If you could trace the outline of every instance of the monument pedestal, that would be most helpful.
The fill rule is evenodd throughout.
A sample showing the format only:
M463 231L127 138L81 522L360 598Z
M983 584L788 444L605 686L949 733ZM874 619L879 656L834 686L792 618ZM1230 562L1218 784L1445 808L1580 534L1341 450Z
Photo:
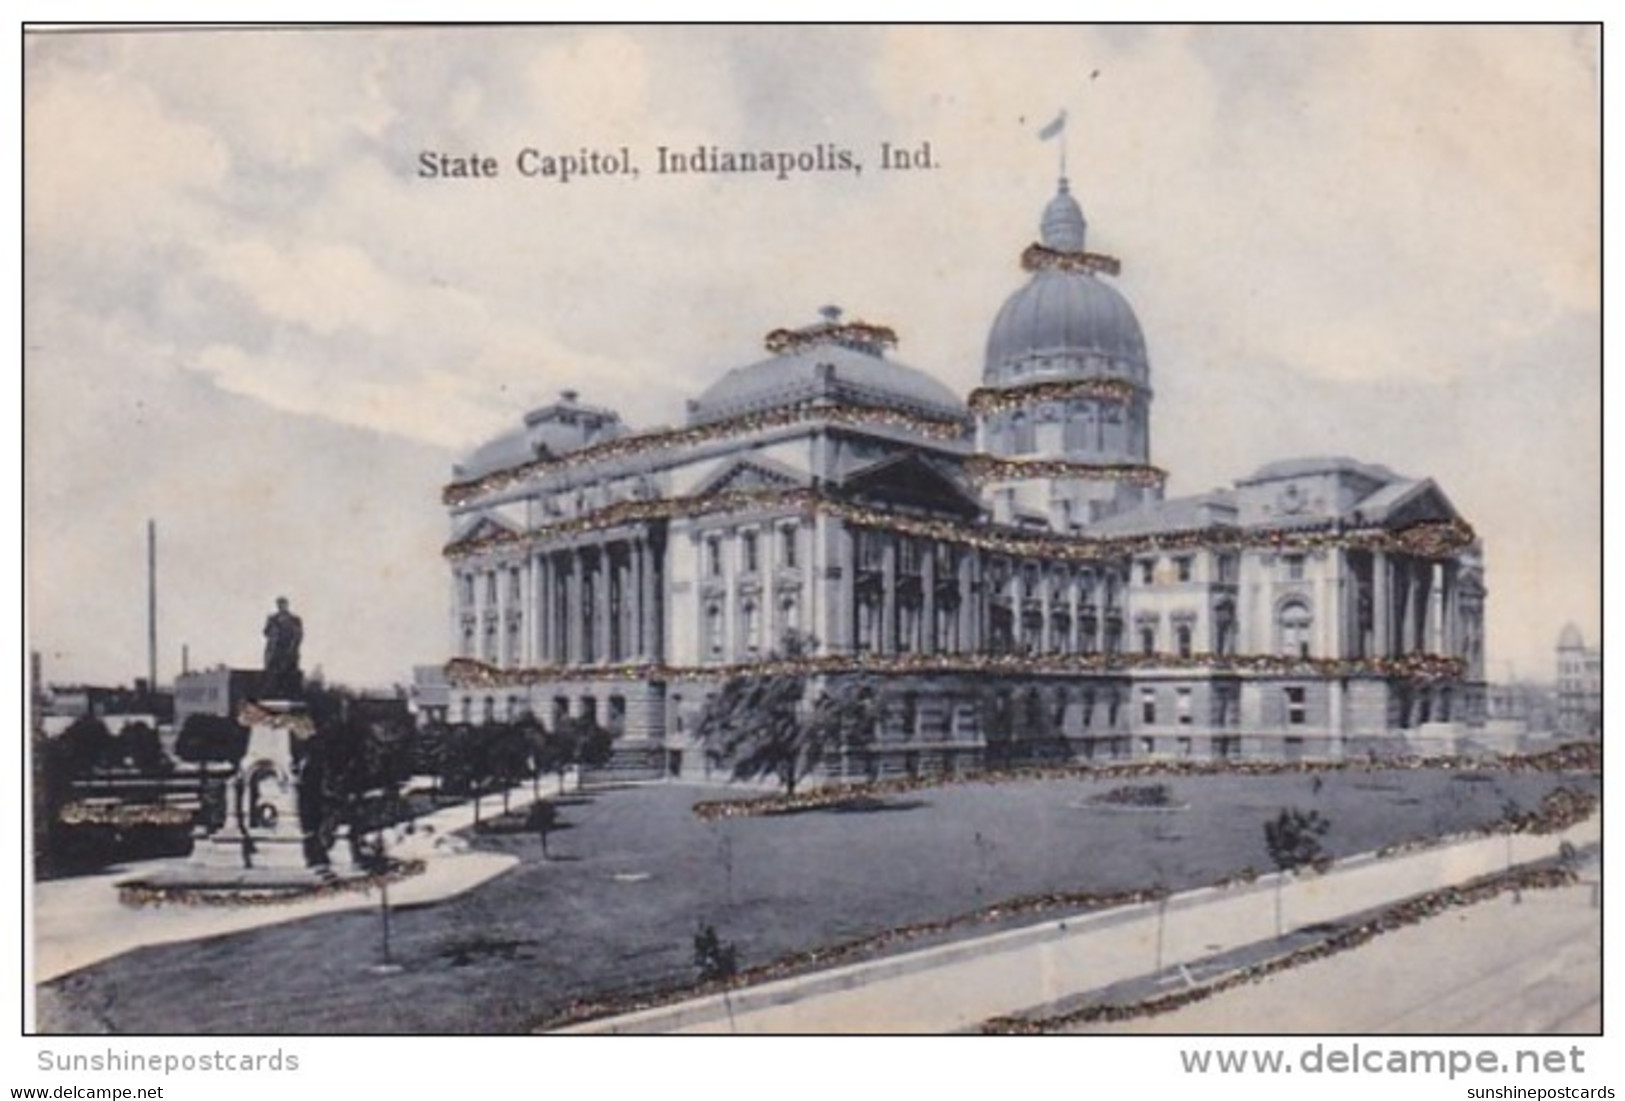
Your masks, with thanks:
M237 720L250 727L248 746L228 794L228 825L195 843L195 861L211 868L248 869L295 873L333 870L328 860L321 858L322 848L301 825L295 743L314 734L314 725L303 702L268 700L245 705ZM332 856L341 856L348 865L348 844L331 844Z

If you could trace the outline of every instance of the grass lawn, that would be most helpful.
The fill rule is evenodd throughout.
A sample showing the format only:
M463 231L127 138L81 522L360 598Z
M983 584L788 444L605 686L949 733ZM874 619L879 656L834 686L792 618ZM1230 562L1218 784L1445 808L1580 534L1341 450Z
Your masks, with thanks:
M534 835L481 836L475 844L521 857L516 869L455 900L394 915L392 943L399 973L372 974L381 955L377 911L322 916L189 943L141 949L63 977L41 988L41 1030L171 1033L516 1032L574 1001L693 982L693 935L705 923L738 949L741 967L914 922L943 919L1024 894L1203 885L1246 868L1270 871L1262 824L1288 805L1317 810L1333 824L1323 843L1336 856L1493 822L1510 800L1531 811L1545 792L1562 784L1596 790L1585 776L1413 771L1323 772L1318 790L1312 775L1200 776L1167 780L1176 811L1105 807L1089 801L1124 780L1057 780L952 786L889 797L881 807L700 822L689 809L696 800L736 794L726 788L661 785L594 791L561 800L562 829L550 836L548 861Z

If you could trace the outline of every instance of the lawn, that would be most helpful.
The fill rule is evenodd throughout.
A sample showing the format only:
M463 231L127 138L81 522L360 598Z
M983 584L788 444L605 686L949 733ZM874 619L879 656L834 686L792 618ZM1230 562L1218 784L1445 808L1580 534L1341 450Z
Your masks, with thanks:
M1124 781L1069 779L950 786L888 797L879 807L704 821L691 814L692 803L734 793L722 788L664 784L595 791L561 801L563 829L550 836L547 861L533 835L482 837L475 843L519 856L519 867L460 898L395 915L392 943L399 972L378 975L379 921L376 911L323 916L185 944L145 948L63 977L42 988L40 1027L45 1030L180 1033L522 1032L576 999L630 994L694 981L693 936L706 923L737 948L741 967L915 922L946 919L1008 898L1053 892L1195 887L1250 868L1269 871L1262 826L1285 806L1315 809L1332 823L1324 845L1335 856L1486 824L1500 818L1511 800L1527 811L1559 783L1595 791L1595 781L1576 776L1408 770L1253 776L1192 776L1168 780L1173 810L1101 805L1092 799Z

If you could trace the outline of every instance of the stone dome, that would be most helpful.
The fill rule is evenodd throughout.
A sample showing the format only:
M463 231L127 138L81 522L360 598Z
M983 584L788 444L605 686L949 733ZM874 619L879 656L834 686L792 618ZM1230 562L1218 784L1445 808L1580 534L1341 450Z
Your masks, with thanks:
M1579 650L1584 649L1584 640L1577 626L1572 623L1567 623L1562 631L1558 643L1558 648L1565 650Z
M1147 355L1143 333L1136 315L1126 299L1085 263L1059 263L1038 268L1028 283L1009 297L997 314L988 338L983 379L989 386L1029 380L1050 372L1063 376L1076 372L1078 357L1101 357L1122 362L1129 376L1145 381ZM1041 243L1050 255L1087 261L1091 258L1083 251L1088 227L1082 212L1063 179L1056 195L1046 207L1041 220Z

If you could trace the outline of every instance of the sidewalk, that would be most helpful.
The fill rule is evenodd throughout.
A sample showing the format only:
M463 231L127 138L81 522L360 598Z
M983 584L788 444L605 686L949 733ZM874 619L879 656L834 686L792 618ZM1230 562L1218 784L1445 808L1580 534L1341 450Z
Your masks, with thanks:
M32 976L37 984L139 947L210 937L322 914L377 907L382 899L377 889L340 891L302 900L241 907L179 904L136 907L121 904L117 884L177 867L176 859L121 865L105 873L32 884L27 912L32 915ZM471 851L451 835L474 824L474 804L470 802L447 807L418 819L413 834L397 833L388 850L398 858L424 860L425 871L388 886L391 908L422 906L451 898L506 872L518 862L513 856ZM500 804L500 793L484 796L481 817L489 817ZM511 788L510 797L529 800L529 785Z
M1165 902L1041 923L1020 929L584 1024L562 1031L604 1033L724 1032L777 1033L947 1033L976 1030L986 1020L1060 1002L1079 994L1186 965L1276 937L1277 876L1268 876L1251 885L1222 890L1210 888L1180 894ZM1326 922L1555 854L1564 841L1582 847L1600 840L1600 820L1596 816L1562 834L1546 837L1516 836L1473 839L1381 859L1370 856L1349 858L1324 875L1286 881L1279 897L1286 929Z

